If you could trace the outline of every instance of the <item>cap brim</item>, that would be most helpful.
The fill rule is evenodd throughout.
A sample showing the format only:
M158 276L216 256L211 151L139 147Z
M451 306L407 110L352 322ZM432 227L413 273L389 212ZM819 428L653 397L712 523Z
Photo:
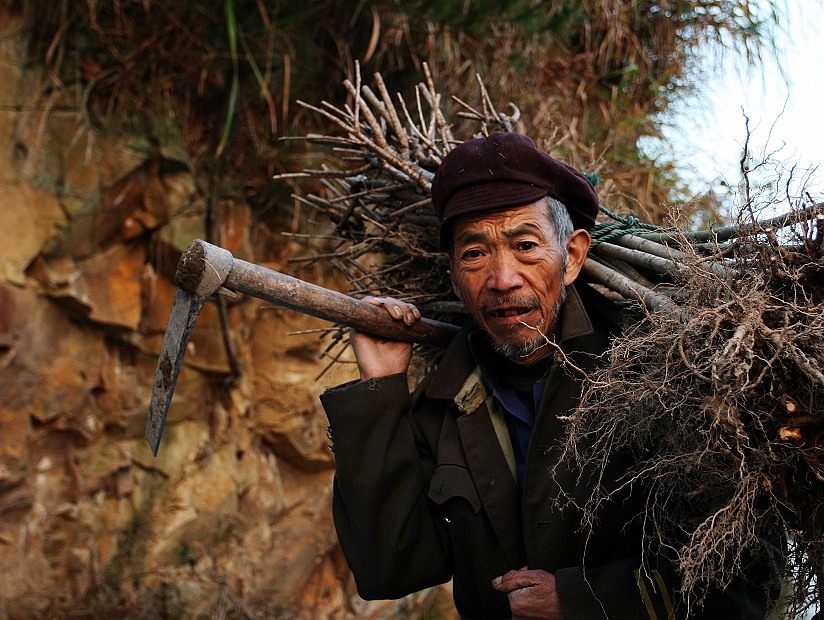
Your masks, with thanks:
M469 215L497 211L503 209L525 206L534 203L547 195L547 190L530 184L506 181L475 184L464 188L451 197L445 208L446 216L441 224L441 249L446 250L449 246L452 225L457 218Z

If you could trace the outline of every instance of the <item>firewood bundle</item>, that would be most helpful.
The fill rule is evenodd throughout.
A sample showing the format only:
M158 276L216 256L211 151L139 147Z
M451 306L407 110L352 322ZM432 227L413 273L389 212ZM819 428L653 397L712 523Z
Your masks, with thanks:
M749 204L735 225L698 232L651 225L606 211L591 233L594 241L581 276L593 287L635 309L633 321L616 341L601 372L586 378L582 406L570 416L566 455L586 471L596 471L617 452L629 450L638 456L637 467L627 472L625 484L646 484L650 490L645 522L650 543L667 546L678 540L673 557L684 577L684 595L697 604L708 586L728 583L760 549L764 536L791 541L785 554L790 592L784 603L796 612L813 602L824 575L824 314L824 208L808 196L791 203L788 212L759 219ZM452 296L445 257L439 252L437 223L429 197L433 174L445 154L461 141L452 132L460 123L481 133L512 130L520 118L514 104L499 112L479 79L480 107L456 99L457 112L450 121L442 111L443 101L425 67L425 81L416 89L414 105L390 96L379 74L374 89L362 83L360 74L344 84L352 100L346 107L302 105L331 121L341 131L334 135L309 135L304 138L334 154L337 165L279 177L310 179L323 190L296 198L332 223L319 237L326 249L296 262L327 260L345 275L354 294L390 295L416 303L428 317L461 321L462 307ZM587 522L610 497L599 488L581 509Z
M313 179L322 185L323 191L295 198L317 211L335 227L319 237L328 241L331 249L320 255L293 258L293 264L326 259L347 276L353 294L392 295L418 304L425 313L461 312L460 304L454 303L446 271L446 262L438 247L437 221L430 200L431 180L444 155L462 140L453 135L454 122L448 121L442 110L442 96L436 91L429 70L424 64L425 80L415 91L415 104L410 106L400 94L393 101L380 74L374 76L375 89L363 83L357 70L355 84L348 80L343 83L353 102L342 109L324 102L317 106L298 101L302 106L325 118L341 130L337 135L309 134L302 139L331 151L338 166L278 175L276 179ZM812 208L744 227L735 226L689 233L639 222L632 217L623 218L603 209L602 220L591 232L595 242L583 270L590 282L619 298L642 302L651 310L679 311L673 301L681 285L676 275L695 259L721 278L728 274L734 261L729 257L741 244L741 239L760 229L776 238L779 230L805 217L816 227L824 218L820 211ZM498 111L479 77L480 110L455 97L456 119L474 122L478 134L511 130L521 117L516 106L509 104L505 113Z

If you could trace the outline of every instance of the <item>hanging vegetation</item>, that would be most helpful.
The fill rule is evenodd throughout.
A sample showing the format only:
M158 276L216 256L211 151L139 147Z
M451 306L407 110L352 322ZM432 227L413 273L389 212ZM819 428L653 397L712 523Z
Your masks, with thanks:
M303 168L309 154L292 151L293 142L272 147L275 137L329 128L322 117L306 114L294 100L344 102L334 75L354 79L354 59L361 59L365 71L381 71L391 92L409 92L426 61L440 87L468 101L475 95L475 74L481 74L494 100L517 101L532 130L548 138L573 163L603 162L605 183L615 190L614 208L634 212L648 221L662 221L662 206L679 197L681 185L672 162L650 159L639 150L638 138L659 136L661 117L671 102L691 91L696 78L688 67L704 44L714 42L755 58L769 39L773 2L755 4L752 0L603 1L475 0L458 4L449 0L379 0L263 3L259 0L194 0L170 3L153 0L122 0L114 3L73 0L12 0L28 20L33 61L41 61L50 73L51 90L43 93L43 110L73 98L93 132L124 126L153 137L156 149L161 147L164 130L182 132L192 169L218 177L221 193L245 198L260 213L276 209L282 197L268 180L275 173ZM712 210L712 199L695 200L694 210Z

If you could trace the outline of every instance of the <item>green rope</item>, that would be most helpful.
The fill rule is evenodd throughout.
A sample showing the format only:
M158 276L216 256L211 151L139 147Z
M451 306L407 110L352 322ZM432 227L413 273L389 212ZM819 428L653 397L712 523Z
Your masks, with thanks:
M603 242L609 241L626 234L644 232L660 231L663 227L652 224L642 222L634 216L623 217L616 214L601 206L600 211L608 216L614 221L610 222L596 223L590 231L590 235L592 239L591 247L594 247Z

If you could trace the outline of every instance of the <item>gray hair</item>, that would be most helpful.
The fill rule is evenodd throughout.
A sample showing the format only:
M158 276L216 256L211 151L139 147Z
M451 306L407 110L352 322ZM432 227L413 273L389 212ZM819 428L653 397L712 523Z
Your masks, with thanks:
M560 249L562 253L562 268L566 268L568 256L567 247L567 243L574 229L569 212L565 205L556 199L547 195L544 199L546 203L549 220L554 229Z
M566 255L566 249L567 243L574 229L569 212L565 205L556 199L548 195L544 198L548 208L549 219L555 231L560 246Z

